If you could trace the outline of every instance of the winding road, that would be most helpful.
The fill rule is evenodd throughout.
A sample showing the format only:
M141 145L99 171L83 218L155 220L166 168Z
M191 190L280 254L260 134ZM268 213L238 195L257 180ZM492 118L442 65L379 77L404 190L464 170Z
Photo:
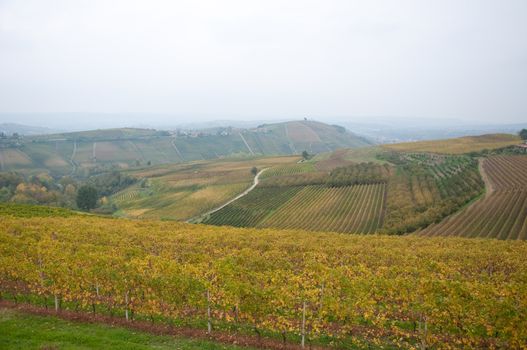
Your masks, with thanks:
M188 223L198 223L202 220L201 219L206 217L218 211L237 200L243 197L253 190L259 183L259 178L261 174L265 171L269 169L270 168L265 168L261 170L255 175L253 182L253 184L243 192L238 195L220 206L196 217L187 220Z

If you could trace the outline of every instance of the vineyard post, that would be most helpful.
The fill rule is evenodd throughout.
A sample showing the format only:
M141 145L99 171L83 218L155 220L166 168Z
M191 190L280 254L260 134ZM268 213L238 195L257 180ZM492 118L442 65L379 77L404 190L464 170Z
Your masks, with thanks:
M318 312L319 322L322 317L323 300L324 294L325 283L323 282L321 285L320 291L319 302Z
M306 303L307 302L303 301L302 321L301 328L301 347L304 348L305 346L305 321L306 307Z
M59 306L58 295L56 294L54 294L54 300L55 308L55 312L58 312L59 310Z
M207 290L206 294L207 296L207 319L208 317L207 324L207 332L210 336L212 330L211 317L210 297L210 293L208 289Z
M422 313L419 322L419 330L421 343L420 346L421 350L426 350L427 348L426 340L427 336L427 325L426 318L425 316L424 318Z
M129 311L128 309L129 299L128 292L129 294L128 290L125 294L125 317L126 321L129 321Z

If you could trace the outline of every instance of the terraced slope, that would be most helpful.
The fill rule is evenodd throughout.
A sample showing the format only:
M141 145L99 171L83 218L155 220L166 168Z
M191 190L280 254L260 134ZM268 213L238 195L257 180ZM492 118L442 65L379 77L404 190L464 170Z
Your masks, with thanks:
M488 237L490 238L527 240L527 156L498 156L485 159L482 163L482 168L487 185L487 195L456 215L449 217L438 224L430 227L420 232L421 235L432 236Z

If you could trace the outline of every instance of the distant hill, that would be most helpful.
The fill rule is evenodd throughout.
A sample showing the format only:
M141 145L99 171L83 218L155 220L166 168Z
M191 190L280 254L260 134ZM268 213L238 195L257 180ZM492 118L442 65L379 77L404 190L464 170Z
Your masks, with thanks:
M151 165L241 156L278 155L300 154L305 150L312 154L331 151L336 149L361 147L371 145L369 141L339 126L304 120L262 125L251 129L224 127L199 130L180 130L173 132L133 128L107 129L67 133L62 133L0 140L0 172L13 170L31 173L48 171L56 175L75 175L84 176L106 170L121 169Z
M56 133L59 131L43 127L38 127L18 124L12 123L0 123L0 132L9 135L16 133L20 135L34 135L49 134Z

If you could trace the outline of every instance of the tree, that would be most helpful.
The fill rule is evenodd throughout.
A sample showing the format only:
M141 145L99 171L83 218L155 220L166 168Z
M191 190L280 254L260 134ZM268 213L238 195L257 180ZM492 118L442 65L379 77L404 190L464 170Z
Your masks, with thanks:
M256 167L252 167L251 172L251 174L256 175L258 173L258 169Z
M309 154L305 149L302 153L302 156L304 160L307 160L309 158Z
M88 185L83 185L85 186L80 187L77 193L77 197L76 201L79 208L87 211L91 209L95 208L97 202L98 196L97 190L93 187Z
M523 129L519 132L519 136L523 139L521 140L527 140L527 129Z

